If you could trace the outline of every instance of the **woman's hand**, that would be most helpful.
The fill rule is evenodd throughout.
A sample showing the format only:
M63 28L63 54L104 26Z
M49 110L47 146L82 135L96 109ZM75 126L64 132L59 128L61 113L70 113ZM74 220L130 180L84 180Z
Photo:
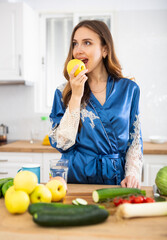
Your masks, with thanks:
M70 83L72 91L72 97L76 97L81 99L83 95L84 91L84 87L86 80L87 82L88 77L85 75L88 70L89 69L86 69L82 71L75 77L74 74L77 69L79 66L80 65L76 65L71 71L70 76L69 74L70 79Z
M124 177L126 178L122 180L121 185L121 186L127 188L125 187L130 188L140 188L140 186L139 181L134 177L136 176L126 176L128 177Z

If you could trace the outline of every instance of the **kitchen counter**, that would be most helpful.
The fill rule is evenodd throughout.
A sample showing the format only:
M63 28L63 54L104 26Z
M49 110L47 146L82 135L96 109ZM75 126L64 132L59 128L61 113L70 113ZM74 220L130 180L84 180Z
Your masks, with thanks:
M114 209L111 204L108 209L111 215L109 217L106 221L100 224L95 225L78 227L50 228L41 227L35 224L32 219L32 216L27 212L21 215L13 215L8 212L5 207L4 203L4 199L0 199L0 239L25 240L42 240L46 239L53 240L51 239L66 240L79 240L115 239L119 240L132 239L145 240L143 239L157 240L161 239L162 240L167 238L167 229L166 227L167 217L157 217L139 218L135 218L127 220L123 220L119 221L115 219L114 213ZM71 203L72 199L79 197L86 199L88 203L92 203L92 191L96 189L101 188L113 187L114 186L98 185L68 184L68 193L64 201L66 203ZM141 187L147 191L147 196L152 196L152 187Z
M17 141L1 146L0 147L0 152L21 152L38 153L58 153L58 151L54 148L52 146L48 146L42 145L42 142L40 141L35 141L33 144L29 142L31 141L19 140L21 141Z
M32 144L28 141L15 141L15 142L7 144L3 146L0 146L0 152L25 152L44 153L58 153L58 151L52 147L50 146L44 146L41 141L38 141ZM158 144L148 142L144 142L143 145L143 150L144 154L167 154L167 141L166 143Z

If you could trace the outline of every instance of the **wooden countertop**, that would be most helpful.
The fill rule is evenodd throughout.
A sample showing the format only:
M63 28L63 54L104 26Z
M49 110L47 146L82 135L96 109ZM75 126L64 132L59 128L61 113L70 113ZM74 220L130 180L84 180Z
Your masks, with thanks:
M32 219L32 216L27 212L21 215L13 215L8 212L5 207L4 203L4 199L0 199L0 239L11 240L46 240L53 240L57 239L62 240L94 240L101 239L99 240L112 239L122 240L129 239L134 239L143 240L148 239L153 240L166 239L167 235L167 226L166 228L167 217L159 217L137 218L126 220L119 221L115 219L114 212L111 208L108 208L111 215L109 217L106 221L100 224L95 225L78 227L50 228L41 227L35 224ZM86 199L89 203L93 203L91 195L93 190L100 188L112 187L114 186L98 185L90 185L72 184L68 184L68 193L64 202L67 203L71 203L72 199L79 197ZM152 196L152 191L151 187L141 187L147 191L147 196Z
M28 141L17 141L1 146L0 147L0 152L25 152L44 153L58 153L58 151L52 147L50 146L44 146L41 141L38 141L33 144L32 144ZM144 142L143 145L143 150L144 154L167 154L167 141L166 143L158 144L148 142Z
M21 141L17 141L1 146L0 147L0 152L21 152L38 153L59 153L56 149L51 146L44 146L41 141L37 141L32 144L30 141L20 140Z

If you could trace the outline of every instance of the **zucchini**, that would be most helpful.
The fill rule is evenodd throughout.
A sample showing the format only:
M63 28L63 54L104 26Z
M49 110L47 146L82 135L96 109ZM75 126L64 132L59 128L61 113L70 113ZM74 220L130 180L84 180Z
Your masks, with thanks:
M136 188L106 188L102 189L94 190L92 194L93 201L97 203L100 202L106 201L106 200L114 198L114 197L132 194L137 194L146 195L146 194L145 190L141 190Z
M76 200L72 200L72 204L76 205L80 205L79 204Z
M33 221L39 225L49 227L56 227L73 226L77 226L90 225L100 223L104 221L108 218L109 214L107 210L100 208L96 206L98 208L91 208L91 210L88 206L90 205L84 206L77 206L71 205L76 208L56 209L54 211L50 212L44 211L36 212L33 216ZM94 206L96 205L91 205ZM66 210L68 209L69 211Z
M75 205L86 205L89 203L87 201L81 198L77 198L74 200L72 200L72 203Z
M2 188L3 184L10 180L14 179L12 178L8 177L10 178L4 178L0 179L0 188Z
M80 198L76 198L76 202L80 205L87 205L88 204L86 200Z
M83 205L77 205L79 206L75 205L59 203L44 203L40 202L42 203L36 203L30 204L28 208L28 212L32 215L37 212L43 211L52 212L55 210L60 209L62 209L63 212L65 208L68 212L68 209L77 209L75 208L85 209L86 206L87 208L88 209L93 209L91 208L95 209L100 208L96 205L92 205L94 204L90 205L92 204L85 206Z
M2 189L2 193L4 197L5 195L5 194L9 187L13 186L13 180L14 179L10 180L3 184Z
M3 178L1 179L0 180L0 197L4 196L2 194L2 188L4 184L10 180L14 179L12 178Z

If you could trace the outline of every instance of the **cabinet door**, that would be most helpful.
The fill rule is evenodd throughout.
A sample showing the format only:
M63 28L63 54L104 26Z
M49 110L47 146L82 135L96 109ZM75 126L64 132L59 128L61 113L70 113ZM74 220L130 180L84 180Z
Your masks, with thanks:
M157 173L162 167L167 166L167 155L144 155L144 184L141 185L149 186L153 186L155 184L155 180Z
M0 178L13 177L17 174L18 170L25 164L33 163L37 163L40 164L40 182L42 182L42 174L43 170L42 159L42 154L36 153L9 153L5 152L7 153L0 153Z
M0 3L0 35L1 33L0 42L0 79L3 80L13 80L17 79L18 81L18 78L21 73L21 53L19 48L21 47L20 40L20 34L21 29L19 27L19 22L20 14L19 9L16 4L4 3Z

